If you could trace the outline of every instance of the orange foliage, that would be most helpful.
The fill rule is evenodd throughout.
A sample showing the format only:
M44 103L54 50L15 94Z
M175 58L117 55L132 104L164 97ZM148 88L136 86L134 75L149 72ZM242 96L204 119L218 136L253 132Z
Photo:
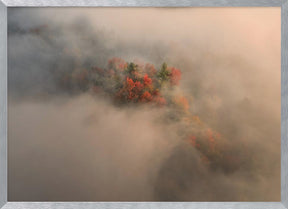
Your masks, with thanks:
M161 106L165 106L167 103L166 99L160 96L156 96L158 97L154 97L153 100L157 105Z
M199 116L196 115L192 117L192 120L199 125L203 125L202 121L200 120Z
M139 81L137 81L133 84L135 84L135 90L140 93L144 87L144 85Z
M171 85L179 85L179 83L181 79L181 72L180 70L173 67L171 68L170 81Z
M189 109L189 104L187 99L183 96L178 96L180 97L177 97L174 99L175 103L182 107L185 111L188 111Z
M137 61L133 63L128 63L120 58L114 57L108 61L108 70L106 70L106 75L112 77L121 81L121 76L120 72L127 78L123 81L123 85L116 93L116 97L124 102L128 102L133 101L134 103L141 102L153 102L159 106L163 106L168 104L166 98L160 94L161 86L159 87L159 75L154 65L148 63L144 65L141 62ZM178 85L181 78L181 74L180 70L173 67L169 67L168 70L167 79L171 85ZM180 97L177 101L182 108L187 112L189 108L188 100L184 97ZM93 70L101 73L104 72L100 69L96 68ZM156 88L160 90L153 90Z
M148 102L152 100L153 98L151 94L147 91L145 91L141 96L140 101L143 102Z
M152 82L152 79L150 78L149 77L146 73L143 78L144 87L148 87L151 86Z
M184 125L192 125L200 130L187 136L187 142L197 149L201 155L201 161L205 164L211 165L216 162L217 163L224 158L229 164L240 164L241 158L235 154L230 152L230 146L222 143L224 141L220 133L216 132L209 128L204 129L205 125L198 116L192 116L192 113L189 113L189 103L185 96L175 96L173 91L170 95L168 91L174 88L168 88L179 84L181 77L181 72L179 69L172 67L167 67L166 63L164 63L158 72L152 64L148 64L144 65L136 63L128 63L119 58L113 58L108 61L108 68L104 69L94 67L89 70L83 69L76 69L70 74L65 73L60 80L60 84L65 88L73 90L78 88L83 91L88 90L95 93L105 93L109 95L121 104L134 103L134 104L141 103L151 103L161 107L162 106L178 107L177 112L181 112L179 119L181 116L182 123L186 118L188 122ZM166 89L165 94L161 94L162 87ZM243 139L243 147L245 147L245 142ZM161 84L165 82L165 86ZM221 148L219 145L221 141Z

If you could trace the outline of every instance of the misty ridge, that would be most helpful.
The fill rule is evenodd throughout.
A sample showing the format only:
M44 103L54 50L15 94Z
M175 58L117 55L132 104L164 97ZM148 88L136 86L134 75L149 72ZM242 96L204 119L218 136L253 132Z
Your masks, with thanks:
M66 11L56 12L55 19L51 20L51 9L16 9L9 9L8 18L8 153L9 189L9 201L73 201L276 201L280 200L280 79L270 69L279 67L272 58L264 65L259 63L260 55L254 60L244 56L241 50L231 53L231 49L208 47L193 39L186 41L185 36L159 39L151 30L151 38L135 37L134 27L128 29L123 22L124 32L116 27L111 29L98 26L84 10L78 11L81 15L63 20ZM168 16L172 14L164 9L155 9L146 13ZM255 74L248 74L252 68ZM161 29L158 21L155 25Z

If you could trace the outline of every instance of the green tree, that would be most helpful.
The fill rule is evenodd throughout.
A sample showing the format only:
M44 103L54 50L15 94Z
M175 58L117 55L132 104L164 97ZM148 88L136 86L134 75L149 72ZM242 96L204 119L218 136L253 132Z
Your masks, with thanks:
M130 63L129 63L127 68L127 72L130 74L133 72L137 71L137 65L132 62Z
M158 77L161 84L166 81L169 80L169 76L170 74L167 68L167 64L164 62L162 65L160 70L158 74Z

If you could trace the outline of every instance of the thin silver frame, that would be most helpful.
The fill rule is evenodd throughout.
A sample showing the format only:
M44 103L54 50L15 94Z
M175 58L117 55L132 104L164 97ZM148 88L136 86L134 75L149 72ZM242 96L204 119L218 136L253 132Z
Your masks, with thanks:
M183 208L200 209L284 209L288 209L288 83L288 11L288 0L194 0L116 0L24 0L0 0L0 208L5 209L71 209L86 209L115 208L119 209L130 208L147 208L154 209L158 208L177 209ZM7 195L7 7L26 7L24 6L33 7L124 7L281 7L281 202L8 202Z

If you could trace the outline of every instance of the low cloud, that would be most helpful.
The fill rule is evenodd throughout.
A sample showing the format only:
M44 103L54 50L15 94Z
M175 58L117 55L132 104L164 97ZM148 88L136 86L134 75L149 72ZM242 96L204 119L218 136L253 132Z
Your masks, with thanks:
M280 201L280 12L277 8L252 8L182 9L107 9L30 9L10 8L8 15L8 107L9 201L16 201L171 201ZM115 104L108 89L104 94L92 94L90 87L84 90L72 82L68 89L58 84L64 75L71 75L84 69L101 68L107 73L109 69L107 62L114 57L120 57L128 62L141 63L152 63L159 72L163 62L182 71L180 85L168 92L161 89L162 97L181 96L190 104L185 112L172 105L163 108L144 104L122 105ZM225 24L228 17L234 24ZM104 82L107 90L111 83ZM143 20L143 25L134 19ZM133 19L131 15L139 16Z

